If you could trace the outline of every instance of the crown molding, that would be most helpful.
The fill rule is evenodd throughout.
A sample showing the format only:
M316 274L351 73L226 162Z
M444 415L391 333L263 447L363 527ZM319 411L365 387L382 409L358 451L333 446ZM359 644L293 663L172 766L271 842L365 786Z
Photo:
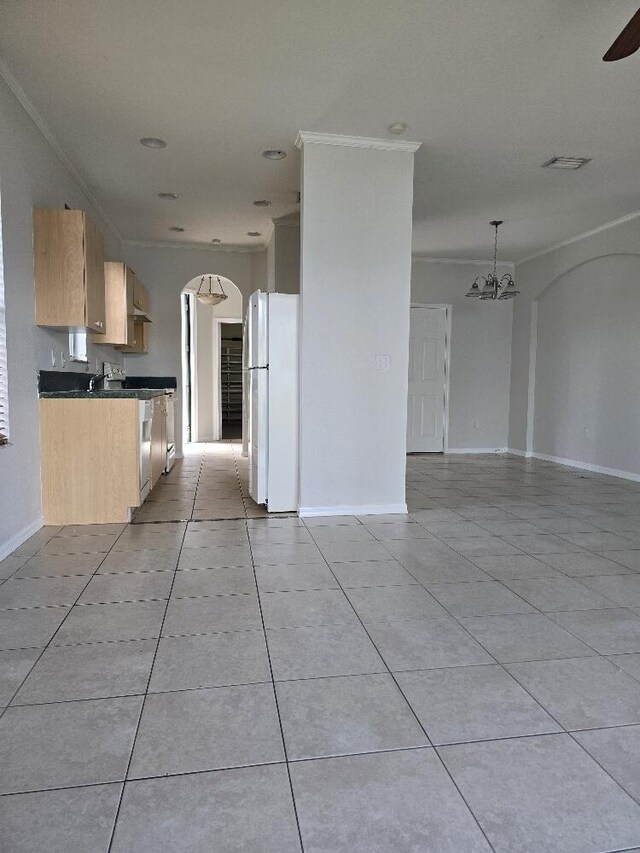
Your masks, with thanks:
M431 263L455 265L493 265L493 259L466 259L444 258L413 254L412 261L422 263ZM498 261L496 266L514 268L516 263L510 261Z
M251 254L258 253L266 250L266 245L253 246L213 245L206 243L194 242L123 240L122 247L129 247L181 250L189 250L206 251L216 253L228 253Z
M90 190L87 184L67 155L58 141L50 127L29 98L2 58L0 58L0 75L14 96L31 119L43 137L70 175L76 181L87 200L96 211L120 244L123 238L116 227L107 215L102 207Z
M298 131L294 143L297 148L301 148L306 144L320 144L369 149L387 150L413 153L420 148L422 142L362 137L327 133L304 131Z
M583 240L640 217L640 210L630 213L572 237L554 244L520 260L516 261L516 265L520 265L539 258L555 251Z

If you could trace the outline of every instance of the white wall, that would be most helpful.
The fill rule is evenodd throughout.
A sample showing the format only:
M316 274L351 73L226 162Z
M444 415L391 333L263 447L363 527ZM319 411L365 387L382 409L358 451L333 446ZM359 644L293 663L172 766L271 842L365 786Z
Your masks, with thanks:
M276 252L276 240L275 227L266 248L266 290L272 293L275 289Z
M353 512L356 507L375 506L379 512L404 505L411 245L412 153L305 143L303 151L300 388L300 503L303 511ZM376 370L376 353L391 356L390 370Z
M510 448L526 451L526 420L533 424L531 450L537 454L575 461L578 466L608 469L636 476L640 475L640 444L638 424L640 420L640 356L638 326L640 312L640 217L635 217L573 241L518 266L518 284L525 298L517 308L520 357L514 358L511 385ZM537 302L537 324L533 328L534 366L528 354L530 340L526 339L530 307L526 302ZM530 375L534 385L525 392Z
M288 222L274 222L275 258L274 286L276 291L282 293L297 294L300 290L300 225Z
M533 366L531 362L532 354L531 326L532 322L533 302L528 296L526 285L521 285L518 269L517 285L522 294L512 301L513 306L510 391L509 396L509 435L508 444L510 449L524 452L530 449L531 436L529 435L528 422L530 416L529 405L530 383L529 371Z
M120 244L89 202L79 186L2 80L0 79L0 193L4 258L4 273L6 302L10 431L10 446L0 447L0 558L19 543L27 534L41 523L40 462L36 373L38 369L51 369L51 349L68 354L68 334L35 327L35 308L32 241L32 210L33 206L62 208L66 202L71 207L84 209L101 229L105 238L107 259L120 260ZM95 370L95 359L122 362L122 357L111 347L97 347L89 345L90 368ZM84 370L83 365L67 365L67 370Z
M229 279L235 283L245 299L254 291L256 283L256 271L260 271L260 265L256 268L253 261L254 253L230 252L184 247L175 248L158 245L136 245L124 243L123 250L126 263L136 272L148 289L150 297L150 312L153 320L149 332L149 353L144 355L128 355L125 361L128 375L157 375L176 376L180 384L181 368L181 342L180 293L188 282L205 274L218 274ZM183 410L179 404L176 408L176 447L182 448L183 439L182 420L178 413Z
M251 293L257 290L268 291L268 253L266 249L265 250L251 253L250 256L251 282Z
M452 327L450 345L450 387L448 447L453 450L493 450L507 447L509 418L509 385L511 350L512 301L497 302L466 298L465 294L475 277L490 271L490 264L458 263L446 263L415 258L412 265L411 302L421 304L450 304ZM500 269L507 273L511 267L505 266Z

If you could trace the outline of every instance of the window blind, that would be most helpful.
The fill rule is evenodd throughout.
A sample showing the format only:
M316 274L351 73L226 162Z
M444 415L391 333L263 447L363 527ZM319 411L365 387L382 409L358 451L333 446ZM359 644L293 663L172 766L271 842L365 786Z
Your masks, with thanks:
M0 219L0 446L4 444L8 443L9 432L8 391L8 373L6 339L6 321L4 287L3 260L2 235L1 221Z

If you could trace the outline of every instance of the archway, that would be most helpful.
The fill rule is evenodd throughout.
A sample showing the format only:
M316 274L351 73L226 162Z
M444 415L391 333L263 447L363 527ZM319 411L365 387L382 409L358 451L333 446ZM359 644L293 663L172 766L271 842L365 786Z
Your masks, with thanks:
M181 294L182 338L182 375L184 442L216 441L222 439L240 439L242 435L242 334L243 300L239 288L228 278L207 272L190 280L183 288ZM227 298L216 304L211 304L198 298L198 291L204 293L210 290L214 293L224 293Z

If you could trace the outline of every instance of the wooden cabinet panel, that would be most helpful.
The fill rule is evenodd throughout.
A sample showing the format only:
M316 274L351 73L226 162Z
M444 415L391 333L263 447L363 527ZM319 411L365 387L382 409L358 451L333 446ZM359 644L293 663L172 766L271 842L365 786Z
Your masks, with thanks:
M42 471L42 495L45 524L58 525L127 522L130 508L140 505L140 437L138 399L86 399L52 398L39 400Z
M84 254L84 215L82 211L64 211L44 209L34 209L34 267L36 291L36 322L40 325L83 327L85 322Z
M104 264L104 244L102 236L97 227L85 216L84 250L85 254L86 319L85 325L93 330L105 333L105 287Z
M125 264L118 262L106 262L104 266L105 284L105 335L92 335L92 343L125 346L129 345L134 341L133 314L133 298L134 274Z
M148 353L148 328L149 324L133 317L129 317L128 322L128 338L129 344L115 347L119 350L126 353Z
M134 275L134 295L133 299L135 308L147 314L149 310L149 301L148 294L146 289L138 277Z
M149 322L148 317L149 301L146 289L138 277L131 270L126 271L131 275L127 287L127 293L129 299L129 286L131 290L130 301L128 311L127 334L126 343L116 346L120 350L127 353L147 353L149 336L148 329Z
M82 210L34 209L33 219L34 231L34 269L36 293L36 323L45 326L76 328L88 328L97 332L104 332L105 327L103 241L100 232Z

